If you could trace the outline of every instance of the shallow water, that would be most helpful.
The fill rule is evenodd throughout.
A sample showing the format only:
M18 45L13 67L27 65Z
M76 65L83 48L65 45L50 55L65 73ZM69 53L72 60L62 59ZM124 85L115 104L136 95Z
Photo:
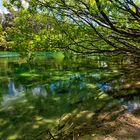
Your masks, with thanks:
M61 97L66 95L73 96L79 96L77 100L83 100L89 96L88 93L92 95L101 93L104 94L104 93L112 97L119 99L119 102L123 103L127 105L133 102L138 104L139 100L140 99L135 96L139 95L140 84L140 80L139 75L140 71L139 67L129 60L123 57L118 61L116 57L109 58L101 56L88 56L90 57L82 56L67 56L61 59L56 58L48 58L36 59L31 63L25 63L22 59L15 57L11 58L0 58L0 87L1 99L5 97L10 98L24 94L28 93L34 96L42 96L46 98L56 96Z
M140 70L138 65L134 64L130 57L123 56L115 57L93 56L66 55L65 57L58 56L53 58L43 57L38 57L33 59L32 63L27 63L22 59L18 57L8 58L0 58L0 92L1 112L8 113L7 119L5 116L0 114L0 122L4 124L5 118L6 118L6 124L0 126L3 128L9 126L13 123L17 126L11 126L14 132L17 128L21 125L23 120L26 122L30 122L32 120L31 117L40 117L42 121L44 118L48 125L47 127L54 125L58 118L66 113L77 111L85 110L89 110L97 112L105 108L108 108L116 104L120 104L128 106L128 111L132 111L140 107L140 100L139 96L140 92ZM0 134L2 138L7 138L6 134L1 132ZM11 132L7 127L6 133ZM35 125L33 120L33 126Z

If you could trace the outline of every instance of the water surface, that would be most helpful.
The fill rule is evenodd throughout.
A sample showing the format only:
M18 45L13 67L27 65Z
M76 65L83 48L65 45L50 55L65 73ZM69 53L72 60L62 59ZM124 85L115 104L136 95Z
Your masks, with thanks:
M11 137L15 137L19 136L23 137L24 133L27 133L27 128L30 128L29 137L31 137L31 133L35 134L35 132L40 130L40 128L50 128L58 123L58 119L63 115L67 113L79 111L84 110L90 110L96 112L100 112L100 110L108 108L116 104L121 104L127 106L130 112L140 107L140 100L139 96L140 88L140 76L139 78L140 70L139 65L136 65L132 60L132 59L126 56L113 57L95 56L67 55L56 55L55 53L55 57L52 55L43 55L43 58L39 55L33 58L32 62L28 63L21 58L17 56L13 57L4 57L0 58L0 106L1 110L0 115L0 127L3 131L0 132L0 137L7 139Z

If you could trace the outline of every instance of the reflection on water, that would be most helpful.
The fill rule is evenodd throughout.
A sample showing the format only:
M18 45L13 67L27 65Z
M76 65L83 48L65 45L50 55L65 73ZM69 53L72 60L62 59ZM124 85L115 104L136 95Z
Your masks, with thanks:
M128 111L131 112L139 108L140 108L140 99L137 104L137 102L135 102L135 100L131 101L128 101L126 105L128 106Z
M134 83L139 83L140 81L138 77L140 70L133 69L129 69L132 65L131 59L126 59L120 58L120 63L117 58L106 58L93 56L91 57L85 57L71 56L69 60L68 57L62 58L60 64L60 58L58 64L56 59L49 59L45 58L37 60L32 64L20 63L20 64L14 60L14 62L10 61L2 63L0 60L0 66L4 68L0 70L0 77L1 75L0 81L2 84L0 86L2 97L2 103L3 107L7 101L10 102L10 100L13 102L24 97L26 99L25 94L31 94L34 96L41 96L47 98L63 95L64 97L67 96L70 97L67 99L70 104L82 103L81 99L94 99L100 92L103 93L108 94L108 96L114 99L117 98L120 103L128 106L128 110L130 111L140 107L139 105L140 101L132 100L125 98L127 95L132 96L138 94L139 88L140 90L140 85Z
M76 55L72 56L65 57L62 55L61 59L54 58L52 54L49 54L49 58L45 57L46 53L44 53L43 59L40 54L33 62L29 64L16 58L15 60L4 58L0 59L0 130L2 130L0 133L0 138L6 139L27 139L31 140L36 138L41 132L47 129L57 128L60 117L66 114L75 113L85 110L96 112L98 113L102 110L110 109L117 105L124 105L128 107L128 111L132 111L140 107L140 100L139 96L140 86L140 77L139 79L140 71L139 66L134 64L130 59L123 56L115 57L94 56L82 57ZM61 53L56 57L61 56Z
M131 99L127 99L127 101L125 98L121 98L120 101L121 103L122 101L122 104L128 107L128 111L131 112L135 110L140 108L140 97L139 96L137 97L133 96L135 97L131 97Z
M25 90L23 86L21 85L20 84L18 88L15 88L15 84L13 80L9 80L8 87L8 92L10 96L18 96L23 93L25 93Z
M110 90L111 89L111 85L108 83L104 83L102 84L97 84L97 85L101 91L106 92Z
M13 81L9 80L8 88L9 92L10 97L11 96L14 96L15 92L16 92L15 85Z
M35 86L32 90L33 95L42 96L47 97L47 92L45 88L46 87L38 86L36 88Z
M15 88L15 84L13 80L10 79L8 83L8 94L3 95L2 101L1 104L5 109L7 109L11 107L12 107L12 105L19 102L19 103L24 102L25 102L25 96L24 98L25 90L22 85L18 85L20 86L17 88Z

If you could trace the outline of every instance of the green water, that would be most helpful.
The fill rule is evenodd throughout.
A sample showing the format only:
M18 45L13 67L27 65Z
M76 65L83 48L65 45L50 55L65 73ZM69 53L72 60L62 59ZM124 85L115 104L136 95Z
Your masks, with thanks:
M134 64L130 57L123 56L115 57L93 56L64 55L60 53L50 54L48 55L45 53L42 58L39 53L32 61L32 63L28 63L18 56L14 57L6 57L0 58L0 138L4 139L14 139L18 138L25 139L33 139L38 136L42 129L48 129L54 130L58 124L60 117L67 113L76 112L87 110L91 111L98 112L103 109L107 109L116 104L120 105L121 104L128 106L128 111L132 111L140 107L140 100L139 96L140 92L140 70L139 65Z

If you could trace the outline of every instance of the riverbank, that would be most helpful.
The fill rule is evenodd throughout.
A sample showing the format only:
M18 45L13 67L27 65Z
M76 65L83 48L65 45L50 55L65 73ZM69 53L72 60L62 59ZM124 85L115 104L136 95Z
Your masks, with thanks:
M20 139L25 140L35 140L33 139L42 140L139 140L140 136L140 109L135 111L135 112L130 113L128 112L126 107L121 107L116 105L108 109L104 109L101 111L96 113L91 111L86 110L78 112L73 112L65 114L57 119L57 120L52 118L51 120L45 118L37 115L36 116L37 112L33 111L31 107L25 108L28 109L23 111L22 105L20 110L17 106L16 110L3 111L1 109L0 114L1 117L0 122L1 122L0 126L1 130L0 134L2 138L6 138L8 140L16 140ZM10 118L8 117L11 116Z
M77 117L74 118L72 123L71 124L71 128L68 129L64 128L63 129L59 135L57 139L60 140L64 139L65 140L67 139L72 140L72 139L77 140L139 140L140 138L140 110L136 110L135 112L131 113L127 112L127 111L125 108L121 107L122 108L116 107L112 109L116 109L114 111L110 110L111 111L105 111L99 114L95 114L91 112L87 111L81 112L81 116L80 115L77 115L81 117ZM83 123L80 121L84 120L84 122Z
M140 117L130 113L125 113L119 116L118 116L116 120L109 122L104 122L103 124L96 128L95 132L96 132L96 134L94 133L89 135L88 134L79 138L79 140L139 140L140 138Z

